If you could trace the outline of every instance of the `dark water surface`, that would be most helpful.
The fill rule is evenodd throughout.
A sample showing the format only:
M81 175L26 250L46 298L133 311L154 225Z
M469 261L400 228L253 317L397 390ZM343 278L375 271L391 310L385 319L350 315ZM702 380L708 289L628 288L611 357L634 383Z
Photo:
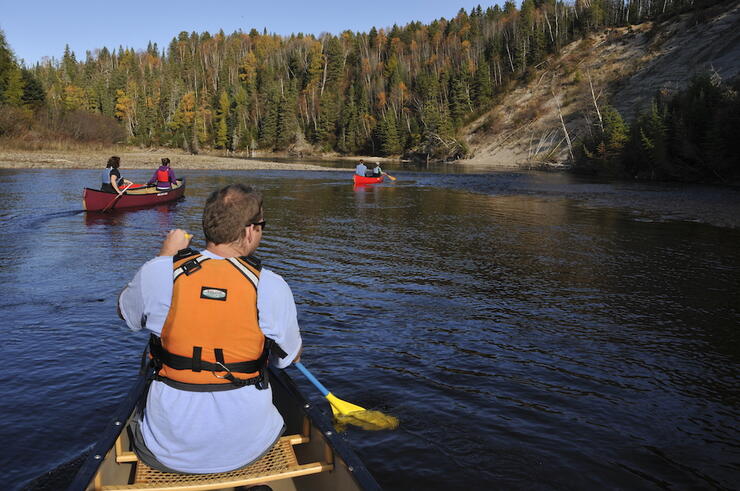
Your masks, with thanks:
M294 290L305 343L303 360L336 395L347 401L393 414L402 421L396 432L347 431L346 437L385 489L736 489L740 472L740 193L733 189L597 182L556 174L530 173L467 174L397 171L398 182L353 190L349 174L331 171L302 174L281 171L183 171L189 182L184 202L107 216L80 213L82 186L97 181L99 170L0 170L0 238L5 252L0 260L0 311L4 372L0 402L0 467L4 489L13 489L83 451L99 434L133 380L147 335L129 332L115 314L115 298L140 264L156 254L166 230L180 226L196 233L196 246L203 246L199 223L202 203L212 188L236 181L255 183L265 195L267 225L260 254L267 266L284 276ZM316 394L293 367L289 372L306 391ZM128 171L127 178L148 179L149 171Z

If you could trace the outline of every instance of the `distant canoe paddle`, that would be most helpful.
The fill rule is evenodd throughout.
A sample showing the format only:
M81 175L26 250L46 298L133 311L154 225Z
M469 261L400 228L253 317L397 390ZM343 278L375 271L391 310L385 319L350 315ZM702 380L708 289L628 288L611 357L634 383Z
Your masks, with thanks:
M110 210L115 204L123 195L127 189L134 185L133 184L133 183L128 185L114 198L112 200L102 211L102 212L106 212Z

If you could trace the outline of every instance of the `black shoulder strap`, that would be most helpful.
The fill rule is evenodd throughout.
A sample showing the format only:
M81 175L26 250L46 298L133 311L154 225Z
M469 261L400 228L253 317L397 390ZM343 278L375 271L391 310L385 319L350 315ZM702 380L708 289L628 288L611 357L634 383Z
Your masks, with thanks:
M173 262L176 262L190 256L197 255L198 253L197 251L193 249L188 247L189 248L182 249L177 252L173 258Z
M262 267L262 261L258 258L252 255L248 255L250 256L241 256L240 258L259 271L261 271Z

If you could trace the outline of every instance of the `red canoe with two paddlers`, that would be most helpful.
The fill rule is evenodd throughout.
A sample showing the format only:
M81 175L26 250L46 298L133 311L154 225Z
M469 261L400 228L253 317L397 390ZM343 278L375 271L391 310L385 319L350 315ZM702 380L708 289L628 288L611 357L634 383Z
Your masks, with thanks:
M184 196L185 186L185 179L177 179L177 184L168 190L157 189L155 185L147 186L132 186L128 188L120 195L89 188L85 188L83 195L83 209L87 211L109 211L115 209L144 207L168 202L176 200Z

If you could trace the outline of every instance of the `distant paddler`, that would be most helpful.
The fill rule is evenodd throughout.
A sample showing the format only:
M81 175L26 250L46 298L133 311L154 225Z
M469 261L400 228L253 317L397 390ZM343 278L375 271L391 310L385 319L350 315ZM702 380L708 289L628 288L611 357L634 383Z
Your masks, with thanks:
M133 184L132 181L122 178L119 170L120 164L120 157L116 156L112 156L108 159L106 167L103 171L101 177L101 191L113 193L122 194L121 188L125 186L130 188Z
M152 177L147 184L150 185L156 184L157 190L170 190L172 187L177 185L177 181L173 170L170 165L170 159L165 157L161 159L161 165L154 173Z

